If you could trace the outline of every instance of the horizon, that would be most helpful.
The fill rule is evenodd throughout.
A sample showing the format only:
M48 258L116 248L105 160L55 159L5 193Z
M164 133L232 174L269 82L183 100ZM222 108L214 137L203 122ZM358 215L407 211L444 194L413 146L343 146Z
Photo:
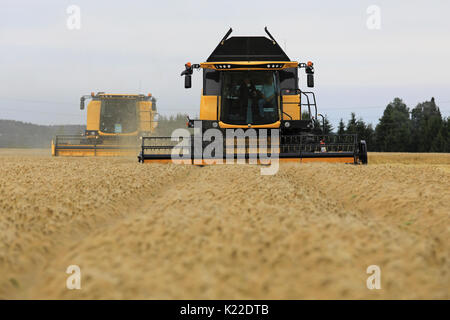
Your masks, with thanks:
M355 111L350 111L344 116L338 119L337 118L331 119L326 113L324 114L333 127L333 131L337 130L339 122L342 118L346 126L350 118L352 113L355 113L357 119L362 119L367 125L371 124L374 130L379 122L387 105L391 103L396 98L400 98L404 102L405 102L402 98L398 97L394 97L389 103L384 106L378 119L374 122L370 122L368 121ZM42 126L86 126L86 121L83 123L36 123L36 122L17 119L0 118L0 120L21 122L27 124ZM406 103L409 110L410 110L417 106L418 104L429 101L434 98L437 106L441 113L443 119L450 118L450 116L444 112L440 107L438 101L436 97L430 97L430 99L418 102L418 103L411 107ZM175 117L178 115L185 115L179 112L180 113L175 113L165 114L159 113L161 116L169 118L170 117ZM376 113L380 107L370 107L370 106L365 109L376 109ZM341 108L350 110L352 108Z

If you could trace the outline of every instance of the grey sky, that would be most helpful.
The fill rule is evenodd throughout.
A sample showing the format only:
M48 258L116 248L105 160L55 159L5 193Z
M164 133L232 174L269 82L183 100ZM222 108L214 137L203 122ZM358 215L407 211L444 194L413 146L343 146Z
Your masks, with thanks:
M387 103L397 96L403 98L410 108L433 95L445 116L450 116L450 1L421 1L228 1L229 5L213 1L36 1L0 0L0 119L12 119L44 124L85 123L85 111L79 111L79 97L92 91L118 92L122 93L151 92L158 100L159 112L163 114L188 113L192 116L199 114L199 99L201 87L201 73L194 73L193 89L185 90L180 75L185 62L199 63L204 61L230 26L234 29L234 35L264 35L263 27L267 26L291 59L305 62L312 59L316 68L316 92L320 111L328 115L335 125L341 117L348 119L351 110L369 122L376 123ZM368 17L366 10L369 5L378 5L381 9L381 30L369 30L365 24ZM78 5L81 9L81 30L68 30L66 9L69 5Z

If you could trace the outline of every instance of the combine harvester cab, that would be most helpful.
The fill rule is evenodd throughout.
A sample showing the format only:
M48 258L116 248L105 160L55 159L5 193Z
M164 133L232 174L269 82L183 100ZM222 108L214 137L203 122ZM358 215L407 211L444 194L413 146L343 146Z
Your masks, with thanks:
M318 115L324 122L324 117L317 112L316 98L313 92L300 90L298 83L298 69L305 69L308 87L314 87L314 68L312 62L302 63L291 61L265 27L265 32L269 38L262 36L250 37L246 36L230 37L231 28L206 61L200 64L187 63L181 75L185 77L185 88L191 88L191 79L194 69L203 69L203 87L200 104L200 118L195 120L188 119L188 128L194 128L194 134L187 137L143 137L142 141L141 152L138 158L139 162L175 162L193 164L228 163L228 161L254 163L263 163L259 159L262 150L269 156L276 155L280 161L303 162L311 162L315 161L360 164L367 164L367 149L365 141L360 141L356 135L324 134L324 127L318 120ZM222 133L223 141L216 141L215 147L222 145L222 151L210 153L211 149L208 145L213 131Z
M81 135L57 135L51 145L53 156L134 156L139 152L140 138L151 134L157 126L155 119L156 114L156 100L150 93L146 96L142 94L137 95L129 94L107 94L100 92L101 93L82 96L80 102L80 109L84 111L86 99L91 99L87 107L87 123L85 133Z

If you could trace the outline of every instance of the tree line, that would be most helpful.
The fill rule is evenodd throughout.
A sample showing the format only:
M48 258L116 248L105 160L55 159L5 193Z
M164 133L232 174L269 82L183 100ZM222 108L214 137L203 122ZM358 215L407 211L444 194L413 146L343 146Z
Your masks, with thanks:
M326 116L323 124L319 117L320 129L316 128L316 133L321 133L323 126L326 134L357 134L359 138L366 141L369 151L390 152L450 152L450 117L444 118L441 113L433 97L431 100L420 103L414 108L410 110L404 102L400 98L396 98L387 105L378 123L374 128L372 124L368 124L361 118L357 118L356 113L352 112L349 120L345 123L342 117L336 130ZM182 114L178 114L174 116L161 116L155 134L158 135L164 134L169 136L174 129L182 127L186 127L186 115ZM302 119L309 119L309 114L307 111L302 113Z
M61 135L65 134L72 135L74 134L79 135L83 133L85 129L85 125L39 125L11 120L0 120L0 148L49 148L51 141L55 135Z
M375 128L370 124L366 124L362 118L357 118L353 111L347 123L341 119L335 131L329 120L325 117L324 124L326 134L358 134L359 138L366 141L369 151L392 152L450 152L450 117L443 117L434 99L420 103L414 108L410 110L401 98L396 98L386 106L381 118ZM48 147L51 140L55 135L64 134L83 134L85 125L51 126L43 126L9 120L0 120L0 147ZM186 115L182 114L168 116L159 116L158 125L153 135L169 136L175 128L186 128ZM301 115L304 119L309 117L308 112ZM318 127L316 133L323 132Z
M434 99L420 103L417 106L410 110L404 102L400 98L396 98L387 105L377 125L373 128L372 124L366 124L362 118L357 118L355 112L351 112L351 116L346 125L341 117L336 133L339 134L358 134L358 137L366 141L368 146L368 151L391 152L450 152L450 117L443 117ZM333 129L328 120L325 120L326 132L332 133Z

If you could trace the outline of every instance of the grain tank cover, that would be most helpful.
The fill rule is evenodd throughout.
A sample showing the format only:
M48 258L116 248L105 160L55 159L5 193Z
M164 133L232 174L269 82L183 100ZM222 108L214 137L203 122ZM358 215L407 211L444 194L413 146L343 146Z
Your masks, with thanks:
M289 57L285 53L278 44L278 43L263 36L255 36L251 37L247 36L236 36L222 41L211 54L206 62L242 61L290 61Z

